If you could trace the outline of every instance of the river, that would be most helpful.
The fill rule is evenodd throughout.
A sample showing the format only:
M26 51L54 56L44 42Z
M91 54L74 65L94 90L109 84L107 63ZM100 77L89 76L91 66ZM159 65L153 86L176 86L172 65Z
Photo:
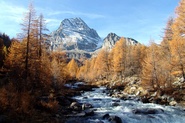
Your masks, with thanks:
M93 88L93 91L90 91L82 93L82 95L73 97L79 102L82 103L89 103L93 105L94 116L93 114L93 116L69 118L66 122L67 123L119 123L115 121L111 121L109 117L108 119L107 116L115 117L115 116L120 118L122 120L120 121L118 122L124 123L185 123L185 111L182 107L164 106L156 104L149 103L145 104L139 101L135 100L122 100L118 98L113 98L106 93L106 88L104 87L101 87L97 88Z

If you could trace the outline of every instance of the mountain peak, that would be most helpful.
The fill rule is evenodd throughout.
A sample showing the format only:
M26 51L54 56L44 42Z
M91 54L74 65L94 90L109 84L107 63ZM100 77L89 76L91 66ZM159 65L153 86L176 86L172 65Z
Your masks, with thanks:
M86 23L80 18L68 18L66 19L65 19L62 21L60 26L59 29L63 29L68 28L66 29L72 28L70 29L84 30L90 30L90 29Z
M111 50L113 48L117 41L119 41L119 40L121 37L117 35L116 34L111 32L111 33L108 34L106 38L104 38L104 42L102 46L103 49ZM126 38L124 37L125 40L127 45L136 45L140 43L134 39L130 38Z
M52 45L52 50L54 50L59 47L64 50L73 50L78 51L76 50L81 50L89 52L93 51L100 47L101 43L102 45L102 41L101 39L95 30L90 28L81 18L67 18L62 21L59 28L55 31L51 33L51 37L50 41Z
M106 36L109 37L113 37L117 36L115 33L111 32Z
M102 48L106 48L107 50L111 50L115 44L121 37L120 37L114 33L113 34L112 32L108 34L106 38L104 38L104 42Z

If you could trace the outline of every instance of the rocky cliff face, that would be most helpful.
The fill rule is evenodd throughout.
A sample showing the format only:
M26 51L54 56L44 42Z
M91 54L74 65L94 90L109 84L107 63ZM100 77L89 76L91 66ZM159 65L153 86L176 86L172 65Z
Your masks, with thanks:
M60 27L55 31L51 33L50 43L51 45L51 50L55 50L58 48L69 51L70 50L81 50L89 52L95 51L97 49L102 46L102 41L101 39L95 30L88 27L88 25L80 18L72 18L68 19L64 19L61 23Z
M122 38L114 33L109 33L105 39L104 37L104 41L102 47L103 49L110 50L113 48L117 41L119 41L120 38ZM139 42L131 38L125 38L124 36L124 38L126 41L127 45L137 45L138 43Z
M103 50L105 47L107 50L111 50L115 44L121 37L118 36L114 33L109 33L105 39L104 37L104 41L102 46Z

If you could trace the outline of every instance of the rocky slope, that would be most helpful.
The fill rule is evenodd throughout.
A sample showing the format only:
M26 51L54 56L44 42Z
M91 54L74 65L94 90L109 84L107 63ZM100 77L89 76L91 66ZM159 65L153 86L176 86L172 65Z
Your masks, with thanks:
M108 50L112 49L115 44L121 37L118 36L114 33L109 33L105 39L104 37L104 42L102 46L102 48L106 48Z
M120 38L122 38L114 33L109 33L105 39L104 37L104 42L102 46L103 49L107 48L105 49L110 50L113 48L117 41L119 41ZM135 40L131 38L126 38L124 37L127 43L127 45L134 45L138 44L138 41Z

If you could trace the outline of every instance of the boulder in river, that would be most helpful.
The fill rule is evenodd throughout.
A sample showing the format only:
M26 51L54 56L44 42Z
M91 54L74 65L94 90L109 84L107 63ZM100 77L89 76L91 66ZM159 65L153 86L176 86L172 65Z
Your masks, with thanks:
M135 114L156 114L162 112L164 112L163 109L159 109L149 108L144 108L140 109L134 109L132 112Z
M71 109L79 111L81 110L81 105L77 102L72 102L70 106Z
M94 111L92 110L88 110L90 109L83 111L85 112L85 116L93 116L94 115Z
M115 106L119 106L120 104L116 102L114 102L110 105Z
M122 123L122 121L120 117L116 116L110 116L109 114L105 114L103 117L103 119L105 119L109 121L111 123Z
M120 117L116 116L111 116L107 119L112 123L122 123L122 121Z
M83 105L82 103L82 110L89 109L89 108L93 108L92 104L88 103L84 103Z
M104 114L102 118L105 119L107 119L111 116L109 114L105 114L105 116Z
M173 106L177 105L177 102L176 101L172 101L168 104L171 106Z

